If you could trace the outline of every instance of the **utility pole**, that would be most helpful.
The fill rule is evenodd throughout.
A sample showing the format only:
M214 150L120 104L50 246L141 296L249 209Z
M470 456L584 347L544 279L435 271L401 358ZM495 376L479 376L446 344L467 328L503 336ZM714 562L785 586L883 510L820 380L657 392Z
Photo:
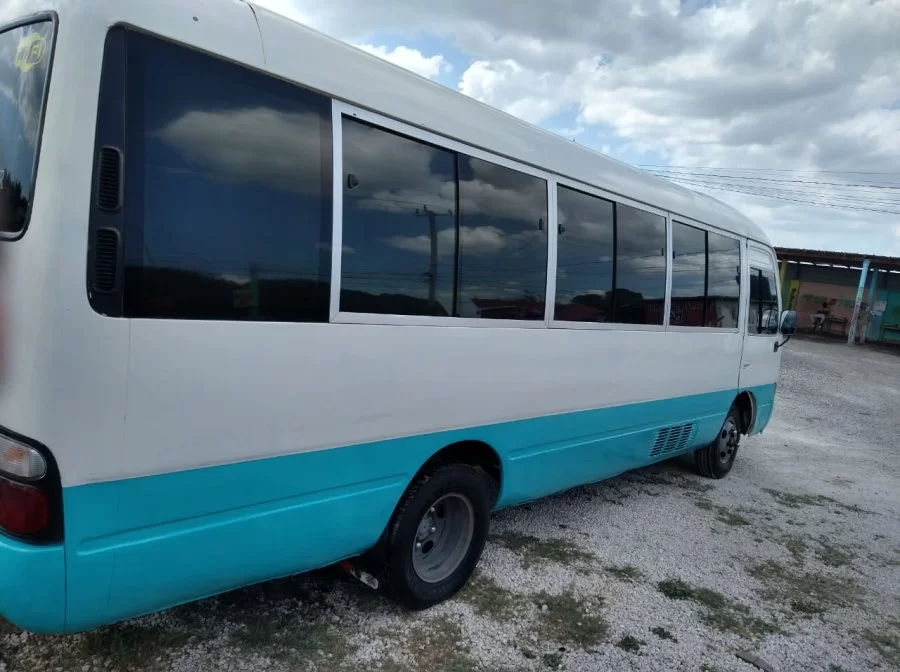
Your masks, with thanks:
M438 256L437 217L442 216L453 216L453 212L448 210L447 214L440 214L431 209L427 205L423 205L422 209L416 209L416 216L427 216L429 221L430 253L430 259L429 270L427 273L429 289L428 296L428 304L431 308L437 304L436 289Z
M870 264L870 259L865 259L862 266L859 284L850 326L848 340L848 344L854 344L855 340L855 334L857 329L862 300L869 268Z

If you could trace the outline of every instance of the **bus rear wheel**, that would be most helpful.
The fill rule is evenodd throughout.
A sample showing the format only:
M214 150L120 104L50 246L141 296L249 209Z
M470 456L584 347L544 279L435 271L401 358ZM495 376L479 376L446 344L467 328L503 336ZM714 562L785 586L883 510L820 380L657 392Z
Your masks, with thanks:
M694 455L695 467L700 474L708 478L720 479L726 476L732 468L737 454L741 435L740 410L737 406L732 406L717 436L710 444L695 451Z
M492 500L492 492L488 478L482 471L465 464L445 465L422 476L408 489L391 522L386 540L382 574L386 591L403 606L416 610L427 608L451 597L464 586L480 558L487 537Z

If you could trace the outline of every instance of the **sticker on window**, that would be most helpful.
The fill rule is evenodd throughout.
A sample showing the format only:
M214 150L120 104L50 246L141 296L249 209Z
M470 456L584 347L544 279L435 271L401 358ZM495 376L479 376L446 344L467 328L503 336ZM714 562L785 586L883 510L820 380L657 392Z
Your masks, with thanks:
M23 74L28 72L41 63L46 53L46 40L39 32L33 32L20 40L17 50L15 60L15 65Z

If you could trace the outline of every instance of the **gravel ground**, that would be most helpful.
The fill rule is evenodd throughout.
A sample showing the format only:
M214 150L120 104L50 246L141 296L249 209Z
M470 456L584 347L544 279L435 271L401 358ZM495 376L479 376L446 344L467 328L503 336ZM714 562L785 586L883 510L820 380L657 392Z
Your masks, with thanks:
M494 515L492 534L475 579L456 599L423 613L404 613L373 592L333 570L263 584L84 635L48 638L25 634L0 621L0 670L223 670L382 670L387 671L622 670L749 671L757 669L735 657L746 650L768 661L775 670L841 672L900 669L900 450L895 439L900 427L900 358L895 354L797 338L786 348L774 419L764 435L745 441L733 472L721 482L695 477L685 460L671 461Z

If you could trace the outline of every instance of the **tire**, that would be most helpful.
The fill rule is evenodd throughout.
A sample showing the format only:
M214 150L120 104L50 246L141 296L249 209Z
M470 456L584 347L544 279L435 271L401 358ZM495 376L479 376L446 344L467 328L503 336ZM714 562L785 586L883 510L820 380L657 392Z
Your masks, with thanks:
M731 471L738 451L740 439L740 411L736 405L731 407L716 438L708 445L696 450L694 454L695 469L704 477L715 479L720 479L724 477Z
M392 518L386 535L381 575L386 592L401 605L413 610L425 609L451 597L464 586L480 558L488 534L490 513L493 503L490 479L480 470L464 464L450 464L422 476L410 486Z

